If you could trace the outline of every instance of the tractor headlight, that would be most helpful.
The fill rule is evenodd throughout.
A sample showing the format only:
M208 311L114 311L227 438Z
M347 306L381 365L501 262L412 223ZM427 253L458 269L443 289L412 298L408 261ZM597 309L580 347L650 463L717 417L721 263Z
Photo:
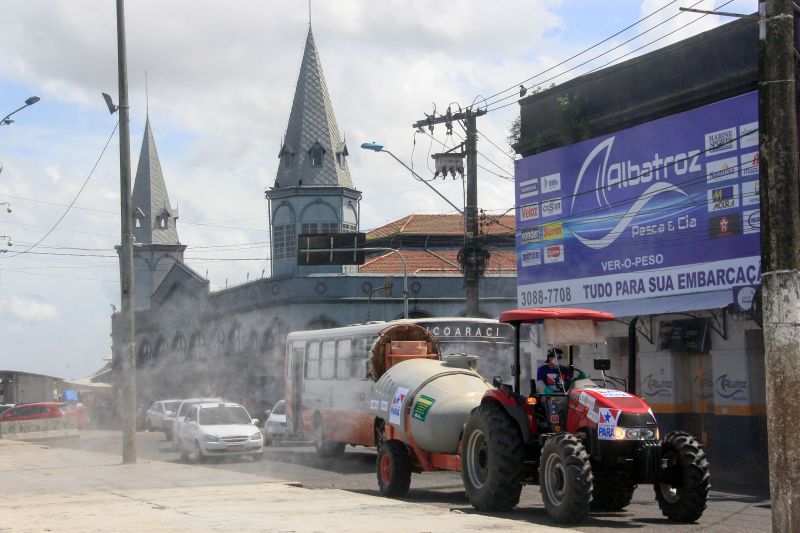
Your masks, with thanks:
M615 427L613 438L616 440L654 440L658 439L658 429L640 428L631 428Z

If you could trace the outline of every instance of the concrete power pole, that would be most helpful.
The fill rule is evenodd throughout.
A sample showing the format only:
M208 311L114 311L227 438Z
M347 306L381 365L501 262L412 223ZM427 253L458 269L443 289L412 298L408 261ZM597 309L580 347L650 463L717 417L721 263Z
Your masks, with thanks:
M124 9L124 0L116 0L117 12L118 66L119 89L120 171L121 235L120 266L121 304L120 324L122 353L117 355L121 356L122 385L121 412L123 436L123 463L135 463L137 459L136 454L136 418L135 345L134 341L135 321L133 302L133 243L131 205L131 173L129 127L129 112Z
M465 244L459 254L459 260L464 272L465 297L466 301L466 317L479 317L480 305L479 281L484 271L490 254L480 241L478 217L477 164L477 131L476 118L487 112L483 110L469 108L464 111L452 114L449 109L446 115L432 116L414 123L413 128L429 127L432 131L433 125L444 123L450 124L453 120L464 120L466 132L465 153L467 161L466 177L467 181L466 190L466 204L464 212L465 234L466 232Z
M478 266L478 258L480 251L475 248L475 244L479 244L477 182L477 135L476 114L467 108L465 119L466 133L465 151L467 162L466 174L467 180L465 214L465 225L467 241L461 260L464 268L465 279L466 313L467 317L479 317L480 285L480 274Z
M795 404L800 386L800 230L800 185L798 179L798 146L796 104L794 20L792 0L762 0L759 5L760 14L761 72L759 106L760 151L763 329L765 354L770 478L773 531L800 531L800 426L797 422L796 410L786 407Z

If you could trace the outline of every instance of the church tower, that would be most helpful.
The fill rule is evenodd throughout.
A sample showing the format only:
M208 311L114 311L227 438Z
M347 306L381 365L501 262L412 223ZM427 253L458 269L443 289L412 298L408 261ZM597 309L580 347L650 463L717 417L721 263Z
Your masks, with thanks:
M348 149L339 131L310 25L286 132L278 155L279 165L274 185L266 193L270 206L272 277L280 277L321 272L342 272L343 266L297 267L297 235L304 233L333 233L358 231L361 193L353 188L347 161Z
M174 263L183 261L183 252L187 246L180 244L176 224L179 212L171 206L148 116L146 122L142 145L132 193L131 205L133 221L134 247L133 251L134 271L134 306L137 311L150 308L152 295Z

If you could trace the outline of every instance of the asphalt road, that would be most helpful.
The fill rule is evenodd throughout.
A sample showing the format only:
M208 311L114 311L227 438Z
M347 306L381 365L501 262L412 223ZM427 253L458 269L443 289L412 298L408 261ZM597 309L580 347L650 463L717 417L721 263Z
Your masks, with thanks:
M696 524L673 524L662 516L655 500L652 486L641 486L637 490L630 506L624 512L608 513L591 513L586 521L571 528L589 532L601 532L613 529L660 531L767 532L771 530L770 501L764 496L712 491L707 510ZM300 442L288 445L266 447L263 461L225 459L217 462L205 463L197 468L207 468L211 477L215 469L235 470L299 483L306 488L334 488L378 496L374 451L362 448L347 447L345 455L334 459L322 459L317 457L313 447ZM460 474L451 472L428 472L412 476L411 489L405 500L438 506L467 513L475 512L466 499ZM84 431L80 438L51 441L52 446L76 448L121 455L121 434L117 432L99 431ZM520 505L513 512L496 514L508 519L551 526L556 525L547 515L542 504L538 486L524 487ZM172 462L179 462L178 454L171 451L162 433L137 433L137 453L139 458Z

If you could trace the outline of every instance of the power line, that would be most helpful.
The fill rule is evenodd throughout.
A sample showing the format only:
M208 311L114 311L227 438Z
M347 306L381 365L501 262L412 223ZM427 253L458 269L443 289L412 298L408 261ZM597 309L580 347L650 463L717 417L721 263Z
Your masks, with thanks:
M524 85L543 75L544 75L598 47L616 37L660 12L676 2L678 0L673 0L653 12L598 42L550 67L543 70L519 83L514 85L487 98L487 107L517 96L517 94L512 94L488 103L488 101L507 92L512 91L517 92L519 88L524 88ZM628 41L626 43L641 36L662 24L683 13L679 12L678 14L634 37ZM617 46L592 59L589 62L617 48ZM537 84L540 85L550 80L545 80ZM700 4L702 0L700 0L692 6ZM572 67L571 70L578 67Z
M683 12L678 13L632 38L609 50L562 72L539 83L546 83L589 63L607 54L636 39L658 27L681 15ZM695 19L660 37L641 46L633 51L616 58L598 67L591 69L584 74L590 73L610 65L619 60L659 41L693 24L708 15L702 15ZM486 107L486 112L496 111L517 103L517 100L509 103L490 108ZM735 0L729 0L715 9L716 10L721 9ZM496 104L509 99L511 96L497 100L492 104ZM692 7L701 3L703 0L698 0Z
M221 225L230 222L265 219L267 216L260 216L258 217L251 217L226 220L215 222L194 222L180 219L180 223L184 225L196 225L248 231L267 231L259 229L227 226ZM0 196L36 203L65 207L70 205L61 203L24 197L5 194L0 194ZM72 205L71 208L81 210L119 216L119 212L105 210Z
M55 223L38 241L21 252L15 253L7 258L10 259L29 252L39 244L48 236L52 233L68 213L88 183L101 160L119 125L118 121L114 127L93 167L68 207Z

